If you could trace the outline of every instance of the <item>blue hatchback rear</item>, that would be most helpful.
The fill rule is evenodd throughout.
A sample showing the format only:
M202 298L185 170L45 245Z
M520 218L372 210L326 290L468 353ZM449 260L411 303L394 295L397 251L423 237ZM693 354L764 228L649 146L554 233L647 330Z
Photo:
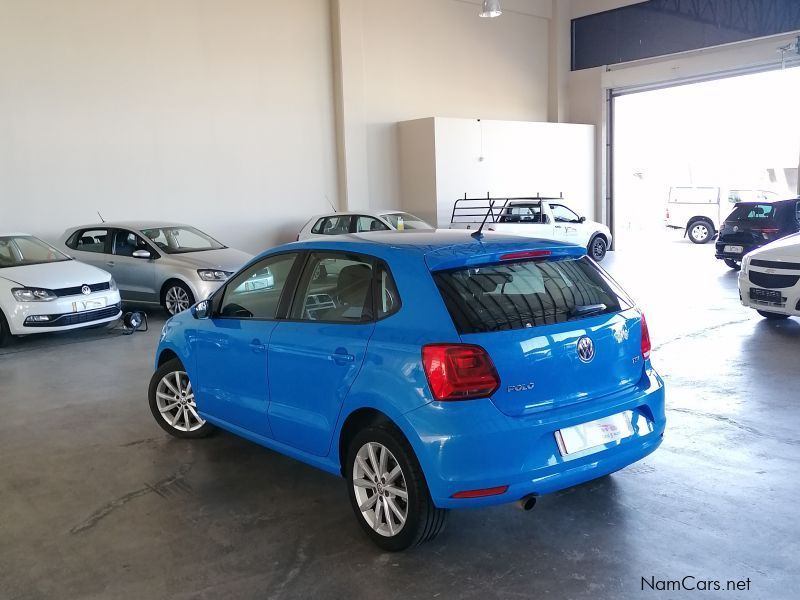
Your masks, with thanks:
M536 497L614 472L646 456L660 445L665 427L663 383L649 361L650 343L644 316L618 285L576 246L490 234L480 239L452 231L372 233L281 246L259 256L230 279L209 299L167 321L162 333L148 399L155 419L166 431L179 437L204 437L217 426L344 478L357 521L376 544L387 550L400 550L435 537L446 523L447 510L521 501L531 507Z

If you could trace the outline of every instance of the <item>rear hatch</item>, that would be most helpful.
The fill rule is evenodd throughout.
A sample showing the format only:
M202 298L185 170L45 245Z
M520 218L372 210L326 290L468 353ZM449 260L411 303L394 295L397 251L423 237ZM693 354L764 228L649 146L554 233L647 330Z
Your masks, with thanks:
M644 363L641 352L641 316L625 293L589 258L572 256L515 260L436 271L433 276L464 343L480 345L489 353L500 378L500 386L491 399L500 411L510 416L520 416L586 401L631 388L642 379Z
M750 246L755 244L760 246L768 241L781 237L781 221L779 213L780 204L747 202L737 203L732 213L727 217L720 230L719 243L732 244Z

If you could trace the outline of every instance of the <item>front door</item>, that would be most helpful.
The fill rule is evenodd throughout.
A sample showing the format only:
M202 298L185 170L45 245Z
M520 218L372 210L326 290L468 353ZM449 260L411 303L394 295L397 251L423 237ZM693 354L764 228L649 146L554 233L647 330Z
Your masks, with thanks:
M277 317L282 294L297 258L297 252L268 257L250 266L231 279L222 291L214 296L212 318L196 331L193 344L196 356L196 396L198 408L201 413L266 437L272 437L267 414L269 394L267 376L269 343L278 322Z
M288 320L279 322L272 334L269 346L269 375L270 395L269 418L276 440L318 456L326 456L329 451L333 432L343 403L363 363L369 339L374 329L372 298L373 260L367 257L340 252L312 252L303 271Z
M110 272L116 280L121 293L126 300L152 302L160 300L159 291L155 287L155 258L157 254L149 244L139 235L129 230L117 229L114 233L112 248L112 254L102 268ZM137 250L145 250L150 253L151 258L134 258L133 253Z

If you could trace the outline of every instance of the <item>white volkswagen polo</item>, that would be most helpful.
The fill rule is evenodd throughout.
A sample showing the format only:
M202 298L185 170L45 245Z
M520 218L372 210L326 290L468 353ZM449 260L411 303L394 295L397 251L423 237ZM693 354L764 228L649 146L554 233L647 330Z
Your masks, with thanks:
M28 234L0 234L0 347L13 335L26 335L36 333L60 331L101 324L116 320L120 315L120 296L113 278L105 271L76 261L39 239Z
M744 256L739 276L739 288L741 301L743 305L756 309L759 314L768 319L784 319L790 316L800 316L800 234L793 234L766 245Z

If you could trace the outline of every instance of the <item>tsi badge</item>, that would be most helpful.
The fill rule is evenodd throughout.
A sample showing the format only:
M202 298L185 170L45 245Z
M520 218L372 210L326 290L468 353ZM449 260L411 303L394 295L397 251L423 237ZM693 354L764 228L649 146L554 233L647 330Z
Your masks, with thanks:
M595 347L593 342L588 336L583 336L577 341L576 350L579 358L582 362L587 363L591 362L595 355Z

